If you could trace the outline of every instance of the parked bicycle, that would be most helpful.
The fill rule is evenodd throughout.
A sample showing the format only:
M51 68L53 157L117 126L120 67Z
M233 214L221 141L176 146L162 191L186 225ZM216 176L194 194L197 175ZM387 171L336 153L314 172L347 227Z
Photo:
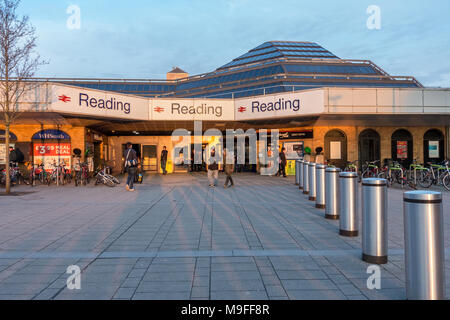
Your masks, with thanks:
M29 178L25 175L23 173L19 167L17 166L12 166L14 167L10 167L10 177L11 185L13 186L16 184L22 184L29 185L30 183ZM6 169L3 169L0 176L0 184L5 186L6 182Z
M439 164L428 163L430 167L427 170L426 174L424 174L421 185L422 187L427 188L431 187L431 185L441 185L445 184L443 182L444 178L447 174L446 162L448 162L448 160L445 161Z
M95 185L97 185L101 183L106 185L110 187L114 187L116 184L120 184L119 180L115 177L107 173L106 172L110 171L108 167L105 166L103 169L97 171L95 175L96 179L95 181Z
M391 166L390 164L389 166L386 179L388 187L392 186L396 183L400 184L402 188L405 186L407 186L414 190L417 189L416 183L412 177L404 167L398 162L394 161Z
M379 166L376 164L380 162L380 160L376 160L374 161L366 161L364 165L362 167L362 172L361 177L364 178L369 178L378 177L378 176L380 172Z
M358 164L357 166L358 160L354 160L356 161L348 161L346 167L344 169L345 172L356 172L358 175L358 182L361 182L361 173L358 169Z

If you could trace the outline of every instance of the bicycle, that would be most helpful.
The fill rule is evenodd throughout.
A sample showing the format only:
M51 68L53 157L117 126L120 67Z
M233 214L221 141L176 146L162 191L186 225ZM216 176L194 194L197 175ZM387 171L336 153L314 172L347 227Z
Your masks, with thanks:
M408 173L409 175L410 180L414 181L415 187L418 184L422 187L429 187L429 185L427 186L426 177L429 173L429 169L420 164L417 164L417 159L414 159L412 164L410 164L410 168Z
M358 160L356 160L352 162L350 161L348 161L346 167L344 169L345 172L356 172L358 175L358 182L361 182L361 175L359 170L358 169L358 165L357 167Z
M425 188L429 188L432 185L443 185L443 179L446 175L446 171L445 160L444 163L438 164L434 164L429 162L430 167L427 172L425 176L424 174L423 180L421 186Z
M450 191L450 167L449 169L450 161L448 160L447 159L444 163L445 167L445 172L442 180L444 188L448 191Z
M377 177L379 176L379 172L380 170L378 165L375 164L381 161L379 160L369 162L367 160L363 166L362 175L361 173L362 178L368 178Z
M387 179L386 178L388 187L392 186L395 182L396 182L402 186L402 188L406 185L410 187L412 189L417 189L416 185L413 180L409 176L408 178L407 170L397 162L393 162L393 164L389 166L388 174Z
M51 184L52 182L56 184L63 185L67 182L68 182L67 173L65 167L65 163L63 160L63 162L57 165L56 162L53 164L53 168L49 175L50 183Z
M84 162L82 163L81 164L81 185L86 185L90 183L90 179L89 168L88 163Z
M102 183L110 187L114 187L116 184L120 184L119 180L115 177L105 172L108 171L108 167L104 167L103 169L97 171L97 172L95 175L96 178L95 185L97 185L100 183Z

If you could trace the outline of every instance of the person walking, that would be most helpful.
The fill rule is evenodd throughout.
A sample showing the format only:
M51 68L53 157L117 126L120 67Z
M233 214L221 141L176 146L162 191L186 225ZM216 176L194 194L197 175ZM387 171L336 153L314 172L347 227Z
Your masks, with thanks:
M285 170L287 162L286 156L285 154L285 150L287 150L283 147L281 150L281 152L279 154L280 159L279 160L279 170L277 174L277 176L282 174L284 178L285 176L286 178L286 174Z
M137 156L136 152L133 148L132 150L132 146L131 142L127 142L126 147L127 147L124 152L125 164L125 169L128 173L126 185L126 190L130 191L134 191L134 181L136 172L137 160Z
M214 146L211 150L210 156L208 160L207 173L209 183L209 187L215 187L218 179L218 164L215 158L215 150Z
M167 174L166 167L167 162L168 152L165 145L164 147L163 145L163 151L162 149L160 160L161 164L161 168L163 172L163 175L165 175Z
M81 151L79 148L75 148L73 151L74 154L73 155L72 168L74 172L75 186L77 187L80 182L81 185L81 169L82 171L81 164Z
M225 185L224 183L224 188L231 187L235 186L234 185L234 182L232 178L232 174L234 170L234 165L231 160L232 158L233 160L233 155L230 154L228 160L227 157L227 149L224 149L223 157L224 161L224 169L226 176ZM231 183L230 184L230 185L227 184Z

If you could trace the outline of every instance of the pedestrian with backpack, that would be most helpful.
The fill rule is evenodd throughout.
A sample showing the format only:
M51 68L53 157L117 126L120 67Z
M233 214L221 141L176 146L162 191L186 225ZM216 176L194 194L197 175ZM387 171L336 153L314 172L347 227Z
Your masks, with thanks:
M225 181L224 188L232 187L234 186L234 182L232 178L232 174L234 170L234 165L233 163L234 157L232 153L228 154L228 153L227 149L224 149L223 156L224 167L224 171L226 175L226 179Z
M126 148L124 152L125 164L125 169L128 173L126 185L126 190L130 191L134 191L134 187L133 186L136 172L137 162L137 156L136 152L133 148L132 150L132 146L131 142L126 143Z

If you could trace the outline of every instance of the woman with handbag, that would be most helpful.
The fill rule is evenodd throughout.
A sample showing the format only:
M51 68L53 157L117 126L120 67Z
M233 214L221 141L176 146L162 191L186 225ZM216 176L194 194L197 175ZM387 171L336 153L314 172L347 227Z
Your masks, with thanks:
M125 164L125 169L128 173L126 185L126 190L130 191L134 191L134 187L133 186L136 172L137 162L137 157L136 152L133 148L132 150L132 145L129 141L126 145L127 147L124 152Z

